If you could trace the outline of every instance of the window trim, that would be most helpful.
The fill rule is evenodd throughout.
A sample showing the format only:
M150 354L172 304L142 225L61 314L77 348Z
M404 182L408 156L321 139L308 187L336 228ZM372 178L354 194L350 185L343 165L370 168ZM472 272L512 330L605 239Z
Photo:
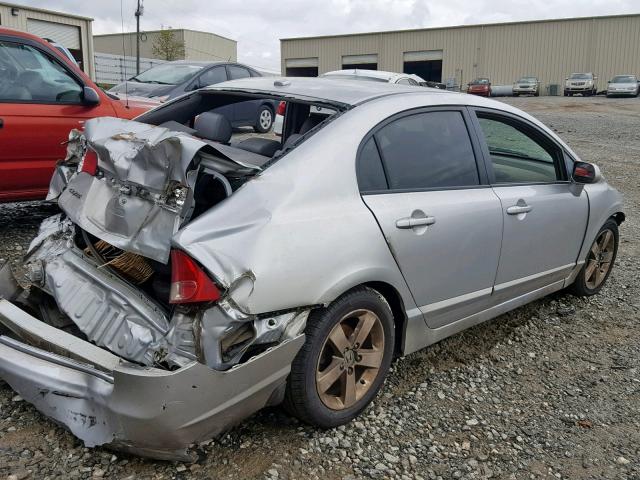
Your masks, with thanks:
M228 63L224 65L227 75L227 81L236 80L241 80L247 78L252 78L251 72L249 68L243 65L234 63ZM230 67L237 67L245 70L250 75L247 77L242 77L233 79L231 76Z
M20 37L15 37L7 35L0 35L0 42L11 43L19 45L26 45L36 50L53 62L59 65L81 88L81 94L85 87L95 88L84 81L77 73L72 70L54 55L50 52L46 51L38 42ZM4 99L0 99L0 104L16 104L39 105L60 105L67 106L72 105L83 106L91 108L98 105L87 105L81 100L78 102L47 101L33 100L19 100L15 99L11 100Z
M376 136L379 130L391 123L402 118L422 113L445 112L453 111L461 114L471 145L479 181L477 185L435 187L413 188L389 188L382 190L365 191L359 190L362 195L373 195L399 193L458 190L486 188L490 187L483 158L483 153L470 115L465 105L440 105L427 107L416 107L398 112L386 118L373 127L362 139L357 150L355 163L356 171L356 181L359 189L359 166L362 161L362 149L372 136L380 157L385 178L386 184L389 185L389 178L386 164Z
M200 81L201 77L216 68L223 69L226 79L222 81L229 81L228 72L225 65L215 65L205 69L204 71L199 73L191 82L188 87L186 87L185 91L196 90L205 87L209 85L201 86ZM218 82L221 83L223 82Z
M567 184L571 183L571 177L568 171L566 161L567 152L565 148L560 144L556 140L530 121L518 115L508 112L496 109L469 106L470 117L481 147L483 159L489 180L489 184L493 187L504 187L517 186L540 185ZM535 141L552 147L558 151L558 157L554 159L554 164L556 171L556 175L559 172L564 179L558 180L551 182L522 182L500 183L495 182L495 177L491 157L487 143L484 136L484 132L479 122L478 114L491 118L492 117L524 133ZM522 130L512 124L523 126Z

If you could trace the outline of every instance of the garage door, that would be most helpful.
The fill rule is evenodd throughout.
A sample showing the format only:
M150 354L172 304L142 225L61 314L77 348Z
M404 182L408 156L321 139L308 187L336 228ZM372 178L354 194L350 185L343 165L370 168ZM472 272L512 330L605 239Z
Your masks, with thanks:
M425 51L419 51L405 52L403 56L404 63L403 72L417 75L427 81L441 82L442 76L442 68L443 50L427 50Z
M69 49L77 50L81 50L80 31L79 27L70 25L33 19L27 19L27 31L41 37L50 39L64 46Z
M318 67L319 63L317 57L311 57L307 58L303 58L285 59L285 72L286 76L303 77L314 77L318 76Z
M360 69L377 70L378 60L377 54L367 54L363 55L346 55L342 56L342 69Z

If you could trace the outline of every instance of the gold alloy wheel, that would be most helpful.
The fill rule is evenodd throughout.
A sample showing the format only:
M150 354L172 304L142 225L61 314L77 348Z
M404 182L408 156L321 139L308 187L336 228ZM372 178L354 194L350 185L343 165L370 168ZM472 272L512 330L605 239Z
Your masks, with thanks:
M316 388L320 398L324 405L333 410L342 410L352 406L365 395L371 387L377 376L383 360L385 339L382 322L376 314L369 310L363 309L350 312L341 319L331 331L324 343L318 361L316 375Z
M600 286L606 277L612 265L615 246L615 237L612 231L607 229L601 232L590 249L586 263L585 272L585 283L588 289L593 290Z

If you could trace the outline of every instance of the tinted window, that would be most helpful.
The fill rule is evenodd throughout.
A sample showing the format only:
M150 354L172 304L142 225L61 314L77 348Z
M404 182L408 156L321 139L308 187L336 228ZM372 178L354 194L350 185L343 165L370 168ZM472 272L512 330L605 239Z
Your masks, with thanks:
M177 64L171 63L169 64L162 64L154 66L134 77L134 81L145 83L166 84L175 85L183 83L195 77L203 68L201 65Z
M364 145L360 153L358 161L358 182L360 190L364 192L369 191L383 190L387 189L387 184L378 150L372 137Z
M479 116L479 122L489 150L496 183L525 183L554 182L562 179L561 171L554 160L559 159L560 151L535 138L524 125L519 125L511 120L502 120L494 118L484 118Z
M245 68L237 66L232 65L228 65L227 67L229 74L229 78L232 79L237 79L250 77L250 75L249 71Z
M214 84L222 82L227 80L227 76L224 67L215 67L205 72L199 77L198 82L199 87L203 87Z
M27 45L8 42L0 42L0 71L2 75L2 81L0 85L0 100L11 101L27 101L49 103L80 103L82 99L82 88L64 67L37 49Z
M479 179L475 159L468 133L462 114L456 111L440 111L412 115L400 118L382 128L376 135L388 177L389 189L414 189L479 185Z

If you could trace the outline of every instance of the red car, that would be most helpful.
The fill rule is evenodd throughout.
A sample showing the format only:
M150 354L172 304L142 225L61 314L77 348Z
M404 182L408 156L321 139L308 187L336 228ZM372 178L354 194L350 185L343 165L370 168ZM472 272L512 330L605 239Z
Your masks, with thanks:
M64 144L71 129L81 127L85 120L101 116L112 116L130 119L148 110L158 103L150 101L130 100L127 106L125 101L108 95L95 85L89 77L48 42L34 35L6 28L0 28L0 202L45 198L56 161L65 157L66 148Z
M467 93L477 95L491 97L491 81L487 78L477 78L468 84Z

